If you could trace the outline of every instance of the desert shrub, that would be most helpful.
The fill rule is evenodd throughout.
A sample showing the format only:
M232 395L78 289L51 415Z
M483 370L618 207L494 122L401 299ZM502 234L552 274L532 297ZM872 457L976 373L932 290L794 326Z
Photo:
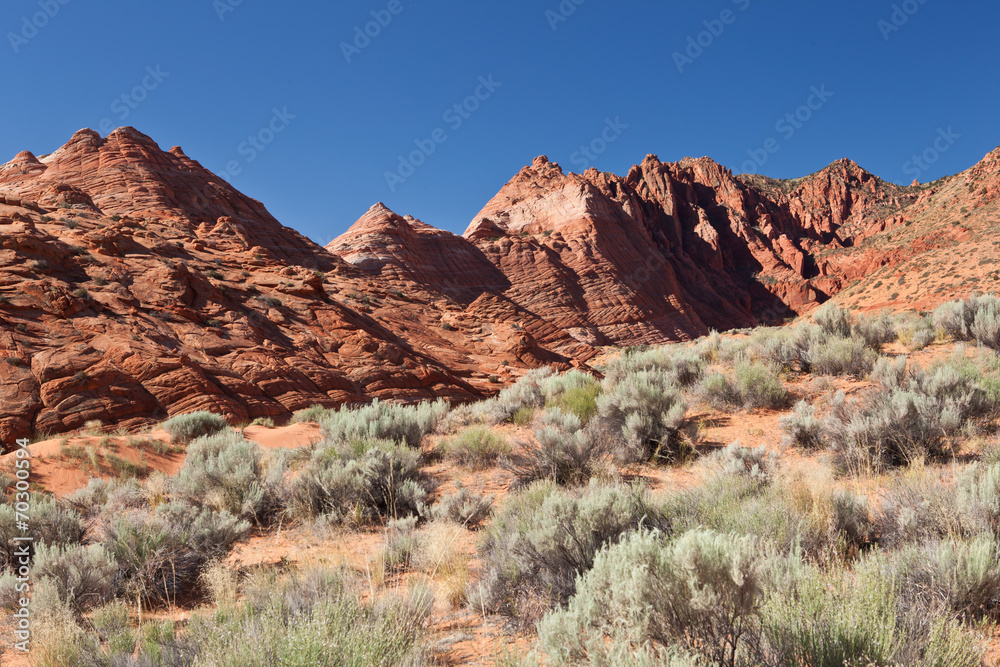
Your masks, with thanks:
M523 419L527 424L534 412L534 407L525 406L511 413L500 405L496 397L489 399L460 405L451 410L442 421L439 427L440 432L448 432L475 424L496 425L509 421L517 423L517 419Z
M417 517L412 516L404 518L388 520L385 532L385 540L376 564L383 579L388 574L408 569L414 556L420 547L420 542L414 531L416 527Z
M192 413L178 415L171 418L162 423L161 427L176 441L186 443L198 437L213 434L226 427L227 423L224 417L207 411L199 411Z
M534 443L524 443L518 452L510 457L509 465L522 485L545 479L561 484L572 484L585 482L593 476L605 459L606 449L595 442L590 429L583 428L582 422L575 414L564 412L558 408L551 408L544 411L540 417Z
M214 559L225 555L232 544L245 536L249 530L249 524L224 511L219 512L182 503L174 502L159 506L154 512L148 511L106 518L102 527L101 543L118 564L121 587L126 596L149 603L175 599L193 589L204 566Z
M921 328L914 332L907 345L908 349L915 351L925 348L936 340L936 335L932 328Z
M782 382L779 369L775 366L768 363L742 360L736 364L732 379L720 373L707 374L703 379L701 387L701 394L712 406L722 410L734 408L750 409L763 408L778 408L787 404L789 395Z
M345 407L335 411L328 411L321 417L320 422L325 439L330 442L347 442L366 439L392 440L402 442L411 447L418 447L424 435L431 432L445 416L451 407L443 400L422 403L408 406L383 402L375 399L371 404L353 409Z
M51 546L40 544L35 551L32 568L32 576L40 580L47 579L62 600L66 602L78 613L108 601L114 595L118 566L102 546L98 544L91 545Z
M173 622L147 623L135 632L122 623L128 616L108 611L102 615L102 633L110 638L106 646L78 631L72 633L64 630L58 640L61 662L45 662L46 667L57 665L148 665L152 667L170 667L195 664L258 667L277 665L421 665L427 658L421 644L430 610L426 593L388 597L377 602L362 602L357 585L343 571L315 568L282 576L261 577L244 587L245 601L223 606L214 612L194 614L181 633Z
M675 379L671 374L662 370L651 369L636 371L624 377L618 382L605 387L597 402L598 416L605 426L617 434L623 444L620 458L626 461L648 460L653 457L668 459L673 458L682 452L678 432L684 421L687 408Z
M817 310L814 315L814 320L823 332L831 336L844 337L851 337L854 325L854 319L851 313L848 309L840 308L836 306L831 302L824 305Z
M984 314L983 326L986 319L993 319L1000 301L993 295L982 296L974 294L965 300L947 302L941 305L933 312L932 319L934 325L946 335L958 340L970 340L976 337L973 331L977 318Z
M466 429L454 437L443 440L439 446L441 453L463 465L481 468L495 462L498 458L510 455L511 448L508 442L501 436L486 426L474 426Z
M559 380L555 370L550 367L541 367L529 371L514 384L505 388L493 399L483 402L473 409L485 423L496 424L511 421L515 414L526 409L538 409L546 403L546 386L550 384L554 393L561 386L565 385L566 381Z
M176 498L195 505L211 507L260 524L267 522L278 509L277 493L282 471L278 469L267 470L263 463L263 452L259 445L246 440L238 432L227 430L213 435L200 437L189 445L184 463L172 482L171 488Z
M783 443L805 449L813 449L822 447L823 422L815 416L815 407L803 400L796 404L794 412L781 417L779 424L784 433Z
M901 580L901 592L918 605L927 601L939 601L968 621L984 618L996 619L1000 608L1000 547L991 535L980 535L970 540L947 539L940 541L910 545L897 554L893 554L892 564Z
M735 456L729 466L716 466L716 473L708 477L705 483L667 496L658 510L673 533L705 527L721 533L750 536L772 545L784 553L802 552L810 560L824 562L851 554L865 548L873 538L873 525L866 499L815 481L769 474L753 473L754 465L749 463L755 459L768 461L754 450L746 450L750 456Z
M768 483L776 472L777 464L777 455L773 453L768 453L766 447L750 448L741 446L737 440L712 456L713 460L720 468L723 475L732 476L744 476L751 480L761 483Z
M861 316L856 319L852 327L850 338L860 338L866 347L877 353L881 351L883 346L897 339L898 335L896 331L895 323L891 314L886 311L875 316Z
M967 475L959 480L957 487L944 481L939 474L917 467L896 478L885 490L875 518L878 527L879 543L885 548L898 548L906 545L936 541L949 536L970 536L984 529L986 524L975 516L980 506L977 501L963 497L963 485L976 486L975 480Z
M308 408L296 411L292 416L289 423L293 424L302 423L319 423L321 419L328 410L320 405L313 405Z
M574 414L585 424L597 413L597 398L601 391L600 383L595 380L588 374L577 371L570 372L553 378L546 384L546 406L559 408L564 411ZM552 392L552 387L558 387L558 391Z
M747 358L760 360L774 365L784 370L793 371L809 372L807 352L812 342L826 337L817 325L798 325L793 327L777 328L758 328L751 333L749 338L742 341L742 349L734 354L727 355L727 360L734 362L742 361Z
M286 503L292 514L304 518L327 516L337 521L350 520L361 523L388 518L397 518L423 512L427 489L418 469L420 458L419 452L391 441L379 440L360 440L347 443L323 445L314 450L309 461L298 477L290 480L286 492Z
M932 317L934 324L945 334L957 340L975 340L980 344L993 349L1000 349L1000 299L993 295L980 296L974 294L969 299L944 303L935 310Z
M808 364L811 372L827 375L863 377L871 372L878 356L876 352L860 337L833 337L823 341L814 341L807 350Z
M427 597L416 595L410 598L395 597L376 603L362 603L344 573L334 570L315 569L289 576L267 585L246 591L247 602L234 608L221 610L213 615L193 618L183 638L178 638L188 655L197 655L200 663L239 665L251 667L292 664L395 665L418 664L423 661L421 642L429 612Z
M799 665L907 665L938 666L951 665L973 667L981 664L983 650L962 632L956 623L939 614L907 613L899 595L900 583L897 577L887 576L884 568L877 566L877 559L869 559L855 568L853 572L837 568L827 571L807 566L795 577L793 585L772 596L762 608L763 641L760 662L764 664Z
M456 492L443 497L432 506L432 514L435 519L446 520L474 529L489 517L493 499L467 490L460 483L456 483Z
M759 626L758 613L770 590L800 567L795 560L777 557L753 538L725 535L695 528L669 541L656 531L639 531L604 549L596 556L593 567L579 579L576 593L566 608L552 612L539 623L539 638L544 649L558 663L567 663L587 658L595 664L604 664L608 639L614 644L674 646L682 643L706 656L712 664L731 665L758 645Z
M596 381L592 375L580 370L574 369L564 373L549 375L539 381L541 392L544 396L545 400L549 401L573 389L577 389L593 385Z
M5 502L0 505L0 570L7 567L13 560L15 551L22 545L13 540L17 537L30 534L34 539L33 546L44 544L52 547L78 544L83 539L85 528L79 513L69 506L51 496L33 493L29 502L30 512L30 533L24 533L19 528L14 504Z
M932 365L931 371L943 366L956 372L967 381L975 385L982 390L985 399L981 406L984 413L992 413L1000 409L1000 355L990 350L980 349L971 355L967 355L967 348L963 345L958 345L949 357Z
M913 351L923 349L935 341L937 336L932 316L921 316L914 313L904 313L895 316L893 323L898 339L908 350Z
M1000 462L989 465L973 464L956 479L956 501L962 516L966 518L968 524L992 531L996 536L1000 537Z
M256 417L250 424L250 426L261 426L267 428L275 428L275 423L272 417Z
M622 536L643 524L656 524L656 515L641 487L591 485L576 491L565 491L550 482L542 482L508 498L500 512L495 515L479 546L482 569L481 581L471 587L469 592L473 607L508 616L524 626L529 625L555 605L563 603L575 592L577 577L588 571L602 545L618 542Z
M870 394L859 401L847 402L841 391L831 402L831 411L826 423L827 437L843 468L855 472L867 470L879 471L923 458L929 460L942 458L953 449L952 440L969 419L986 413L991 409L981 388L951 365L940 366L928 371L912 370L904 374L893 364L880 364L877 375L881 382L897 383Z
M627 350L621 355L611 360L605 370L605 377L608 383L617 384L630 375L639 371L660 370L672 376L675 383L684 387L693 385L701 378L705 368L704 357L709 353L701 347L691 348L674 345L665 345L660 347L632 349Z
M91 478L88 482L88 486L65 496L64 502L73 508L86 518L94 518L104 511L122 511L145 507L147 503L146 495L134 478L119 480L115 479L107 480L100 478Z

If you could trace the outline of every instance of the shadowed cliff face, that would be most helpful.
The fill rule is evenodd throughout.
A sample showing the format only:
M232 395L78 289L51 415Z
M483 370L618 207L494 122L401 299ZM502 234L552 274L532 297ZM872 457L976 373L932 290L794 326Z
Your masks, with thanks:
M995 224L1000 151L945 183L904 188L881 181L846 159L802 179L783 181L732 173L707 158L665 164L650 155L623 177L594 170L569 175L542 156L520 171L475 217L462 237L396 214L379 203L325 249L275 220L261 203L245 196L175 148L165 151L133 128L121 128L105 138L83 129L55 153L39 158L26 151L0 167L0 440L6 444L39 431L64 432L93 419L134 427L177 413L207 408L243 421L266 415L280 419L312 404L330 405L381 398L463 400L489 393L534 365L583 366L605 346L685 340L708 332L775 321L809 309L877 271L905 265L927 272L918 258L976 237L974 224ZM937 301L967 288L967 281L933 293Z

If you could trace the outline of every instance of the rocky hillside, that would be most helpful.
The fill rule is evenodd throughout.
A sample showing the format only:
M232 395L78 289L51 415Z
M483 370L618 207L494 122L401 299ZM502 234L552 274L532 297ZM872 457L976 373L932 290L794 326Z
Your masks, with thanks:
M54 154L38 157L22 151L0 171L0 442L41 432L66 432L94 419L131 428L181 412L207 408L243 421L268 415L279 419L311 404L331 405L380 397L410 400L438 396L461 400L489 393L530 366L583 366L605 346L662 342L792 317L845 290L856 306L896 305L922 296L912 291L889 298L857 291L876 270L936 271L917 259L932 251L954 252L955 244L978 240L969 252L993 251L987 235L996 220L1000 151L967 172L927 186L895 187L845 159L803 179L781 181L732 173L707 158L665 164L650 155L623 177L594 170L572 175L541 156L507 183L459 236L376 205L325 249L275 220L261 203L246 197L176 148L167 151L133 128L120 128L105 138L83 129ZM976 286L964 279L923 296L939 300Z

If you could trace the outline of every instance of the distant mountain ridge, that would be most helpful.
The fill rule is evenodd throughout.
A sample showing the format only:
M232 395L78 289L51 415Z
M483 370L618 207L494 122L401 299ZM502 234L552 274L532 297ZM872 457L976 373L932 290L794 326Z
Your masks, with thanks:
M788 181L734 174L706 157L665 163L650 155L623 176L591 170L573 175L541 156L512 177L460 236L376 205L325 249L277 221L260 202L247 197L175 147L165 152L145 134L126 126L103 138L91 130L78 131L64 147L41 159L26 151L0 167L0 441L42 432L65 432L94 419L131 428L181 412L208 408L242 421L265 416L281 419L311 404L333 405L378 397L411 400L441 396L460 401L488 394L534 365L584 366L605 347L685 340L708 332L783 320L837 295L861 307L906 305L860 292L867 276L902 266L926 273L920 257L982 240L996 222L1000 150L966 172L934 184L903 187L884 182L849 160L840 160L812 175ZM910 297L931 302L971 288L967 281Z

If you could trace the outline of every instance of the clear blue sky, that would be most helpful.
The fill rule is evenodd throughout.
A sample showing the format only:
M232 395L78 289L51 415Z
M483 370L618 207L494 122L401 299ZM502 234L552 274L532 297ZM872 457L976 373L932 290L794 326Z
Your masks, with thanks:
M845 155L887 180L908 184L918 172L923 182L967 168L1000 143L1000 6L995 0L817 1L711 0L703 2L616 0L507 0L499 3L445 0L366 0L362 1L172 0L168 2L57 0L6 0L1 8L3 87L1 161L26 148L40 155L52 151L82 127L133 125L167 148L176 144L217 174L236 164L233 185L264 202L280 220L324 244L343 231L376 201L440 227L461 232L484 203L525 164L541 153L575 171L585 163L620 174L651 152L666 160L706 154L740 173L751 154L767 160L753 171L776 177L804 176ZM386 172L400 170L399 155L417 151L417 139L435 151L401 183L387 184ZM258 153L246 140L271 124L274 108L293 115ZM952 135L931 165L907 164L913 155L925 152L948 127ZM388 25L367 27L378 35L346 55L344 49L373 18L372 11ZM676 53L689 49L689 38L707 45L678 67ZM592 159L576 153L581 146L613 139ZM145 83L141 101L120 99ZM797 109L806 122L777 123ZM824 101L810 95L813 85L833 94ZM482 100L472 99L459 115L453 108L478 92ZM499 83L485 88L479 77Z

